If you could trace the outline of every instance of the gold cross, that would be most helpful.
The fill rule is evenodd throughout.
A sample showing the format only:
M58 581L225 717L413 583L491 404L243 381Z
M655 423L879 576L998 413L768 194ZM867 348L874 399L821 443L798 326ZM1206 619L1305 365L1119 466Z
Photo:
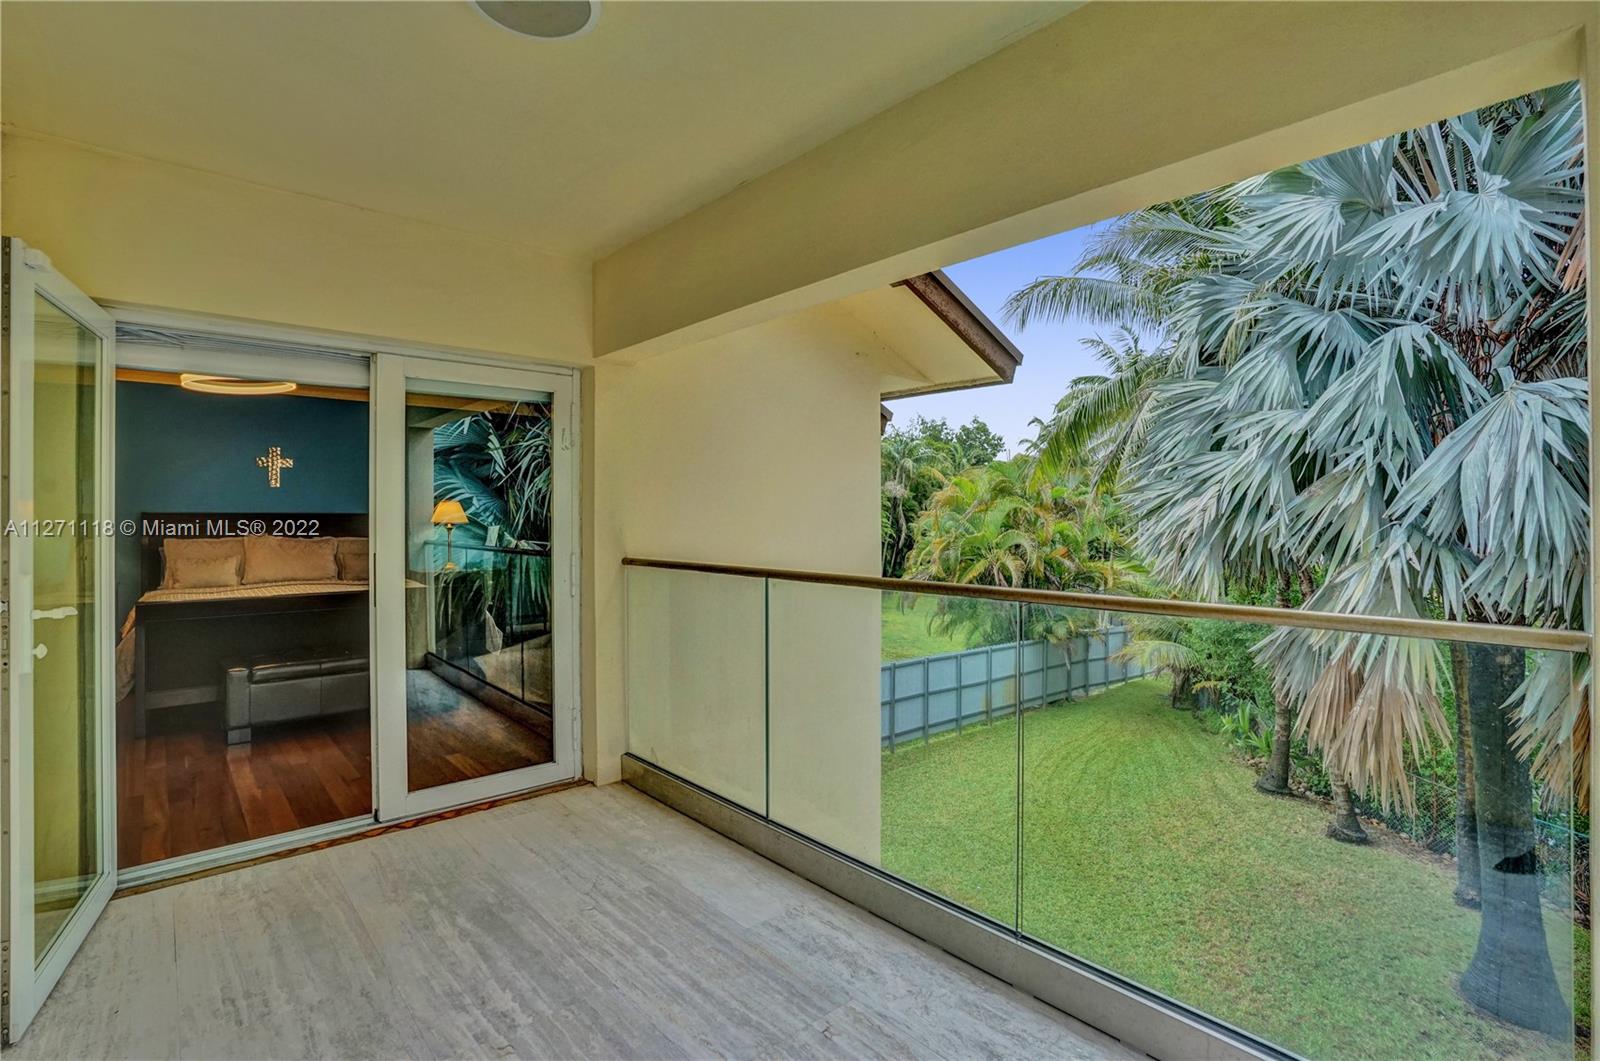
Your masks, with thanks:
M270 446L266 455L255 458L258 467L267 469L269 486L273 488L281 487L281 470L295 467L293 459L282 456L281 446Z

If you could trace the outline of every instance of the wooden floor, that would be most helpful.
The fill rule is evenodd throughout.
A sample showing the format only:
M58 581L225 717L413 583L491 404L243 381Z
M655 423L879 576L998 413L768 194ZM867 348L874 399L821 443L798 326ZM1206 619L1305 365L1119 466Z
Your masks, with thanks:
M131 725L119 725L118 768L119 865L124 868L371 813L370 734L367 715L356 713L255 728L252 742L227 746L217 704L152 711L146 738L133 739Z
M1119 1044L820 890L629 789L584 787L113 901L14 1055L23 1058L711 1057L1135 1058Z
M152 711L146 738L132 738L131 704L124 703L119 722L118 766L119 864L125 868L371 813L371 743L368 716L356 713L256 727L249 743L226 745L218 704ZM446 700L432 696L408 710L408 768L413 791L551 760L549 740L466 696Z

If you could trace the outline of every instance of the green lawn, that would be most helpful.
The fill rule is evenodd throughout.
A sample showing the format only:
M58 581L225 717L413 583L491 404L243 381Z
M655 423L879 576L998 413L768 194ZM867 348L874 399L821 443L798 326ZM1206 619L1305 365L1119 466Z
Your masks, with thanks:
M1375 843L1361 848L1326 839L1327 810L1315 802L1261 796L1252 789L1253 771L1191 716L1169 709L1163 686L1141 680L1075 704L1052 707L1025 716L1023 928L1029 933L1303 1054L1318 1058L1570 1057L1560 1044L1477 1015L1455 994L1454 983L1475 949L1479 916L1453 903L1453 866L1396 834L1370 827ZM1008 922L1014 918L1016 722L1009 720L884 755L882 862L887 869ZM1570 987L1575 934L1584 959L1579 978L1587 983L1588 935L1552 910L1547 917L1552 956L1563 984ZM1578 1020L1588 1023L1586 987Z
M920 657L963 650L969 647L965 639L931 632L928 625L937 603L929 596L885 591L882 595L882 657L885 661Z

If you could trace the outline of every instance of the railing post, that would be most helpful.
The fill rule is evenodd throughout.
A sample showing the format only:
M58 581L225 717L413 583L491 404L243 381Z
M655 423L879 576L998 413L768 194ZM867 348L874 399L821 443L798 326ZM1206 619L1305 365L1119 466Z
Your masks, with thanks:
M922 668L922 739L924 744L929 743L930 733L931 696L929 657L923 656L921 660Z
M958 735L963 732L964 701L964 663L965 653L958 653L955 658L955 665L957 669L956 681L954 690L956 697L955 723Z
M888 732L889 750L893 753L896 749L896 739L898 704L897 685L897 667L896 662L891 660L889 666L890 689L889 694L889 719Z
M984 650L985 674L983 702L985 725L991 725L993 721L992 711L993 673L993 662L992 658L993 646L986 646Z

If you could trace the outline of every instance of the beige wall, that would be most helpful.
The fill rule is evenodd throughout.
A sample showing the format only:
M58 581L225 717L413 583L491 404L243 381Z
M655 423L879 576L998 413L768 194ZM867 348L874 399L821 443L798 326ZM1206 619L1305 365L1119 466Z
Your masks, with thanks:
M586 572L593 591L586 616L585 774L601 782L615 779L624 745L622 644L624 616L622 557L626 555L874 573L878 566L878 380L882 370L874 339L852 316L825 307L629 366L603 365L587 373L586 458L594 486L586 516ZM875 624L845 666L857 666L867 690L875 689L879 649ZM865 705L837 702L838 711L859 711L875 727L875 691Z
M581 263L399 217L51 139L8 133L0 144L0 229L48 253L62 273L96 299L452 347L484 350L564 363L587 362L591 351L590 267Z

